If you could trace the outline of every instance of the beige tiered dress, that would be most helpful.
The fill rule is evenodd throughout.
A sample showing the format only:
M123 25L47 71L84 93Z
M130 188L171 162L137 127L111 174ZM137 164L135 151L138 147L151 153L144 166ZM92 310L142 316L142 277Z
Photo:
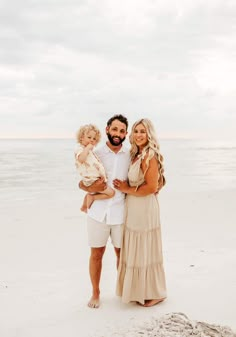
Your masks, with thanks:
M158 200L156 194L151 194L143 197L138 197L127 194L126 203L126 213L121 247L120 264L118 270L117 287L116 291L118 296L122 296L122 302L127 303L132 301L136 301L144 304L144 300L157 299L161 299L166 297L166 290L165 275L163 266L162 243ZM141 157L131 165L128 174L130 186L140 186L144 181L144 175L140 167L142 158Z

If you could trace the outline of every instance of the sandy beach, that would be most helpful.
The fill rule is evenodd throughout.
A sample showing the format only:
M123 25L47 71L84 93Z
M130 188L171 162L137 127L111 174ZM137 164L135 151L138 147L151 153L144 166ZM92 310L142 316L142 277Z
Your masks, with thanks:
M29 200L18 200L1 208L0 263L1 267L0 280L0 335L4 337L62 337L66 336L75 337L108 336L121 329L125 329L152 317L158 318L167 313L184 312L190 319L229 326L236 331L235 305L236 301L236 252L235 248L236 236L234 199L236 195L236 190L204 192L171 191L167 186L160 194L164 256L168 294L168 299L157 306L150 308L144 308L134 304L124 305L115 294L115 284L116 280L115 259L112 246L108 244L104 259L101 286L101 308L94 310L87 307L87 301L90 296L90 285L88 273L88 265L89 249L87 245L86 216L78 210L84 193L75 189L72 195L64 195L49 194L36 203Z
M0 102L0 337L236 337L236 101L235 97L236 49L236 0L161 1L147 0L104 1L88 0L68 0L20 1L1 1ZM89 274L90 249L87 242L86 214L80 211L84 193L78 187L79 175L75 165L75 151L78 147L76 134L81 126L93 123L102 133L97 149L105 144L114 131L121 140L125 135L125 128L114 128L108 136L110 119L120 113L128 119L127 135L123 143L129 149L133 123L141 119L150 119L154 125L164 162L164 173L167 183L159 194L164 264L168 299L148 309L135 303L123 304L116 294L116 260L113 247L109 241L104 255L101 279L101 304L99 309L90 309L87 304L92 295ZM162 334L161 327L164 317L178 317L194 322L223 327L234 332L227 334L212 331L207 335L199 330L185 335L180 332ZM141 131L139 150L144 146L147 133Z

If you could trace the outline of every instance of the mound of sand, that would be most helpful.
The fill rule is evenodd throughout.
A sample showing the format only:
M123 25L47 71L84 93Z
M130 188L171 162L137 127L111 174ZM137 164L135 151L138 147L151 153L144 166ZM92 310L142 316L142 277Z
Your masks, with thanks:
M148 321L146 321L140 325L141 324L137 324L127 330L121 330L113 333L108 337L174 337L236 337L236 333L232 331L229 327L225 326L221 326L204 322L200 322L189 319L185 314L181 313L170 313L158 318L153 317Z

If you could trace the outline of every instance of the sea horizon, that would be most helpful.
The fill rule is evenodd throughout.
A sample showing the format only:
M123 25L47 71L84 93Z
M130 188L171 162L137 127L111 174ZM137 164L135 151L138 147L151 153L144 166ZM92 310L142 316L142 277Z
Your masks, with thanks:
M159 139L170 140L196 140L223 141L236 141L236 138L223 138L219 139L219 137L209 136L210 137L200 136L159 136ZM40 140L40 139L51 140L49 139L56 140L75 139L75 137L73 136L37 136L33 137L29 136L23 136L11 137L13 136L4 137L0 136L0 140L35 140L33 139Z
M78 194L78 182L80 178L76 170L74 160L74 152L77 146L76 139L70 138L57 138L9 139L0 138L0 162L1 166L0 177L0 190L4 199L4 203L11 200L44 198L47 193L56 193L56 197L60 197L60 192L76 197ZM187 139L160 139L160 149L164 159L165 176L167 183L164 190L176 192L181 191L184 193L208 191L227 190L236 189L236 142L229 142L205 140ZM106 139L104 138L97 146L102 146ZM128 147L129 143L127 138L124 144Z

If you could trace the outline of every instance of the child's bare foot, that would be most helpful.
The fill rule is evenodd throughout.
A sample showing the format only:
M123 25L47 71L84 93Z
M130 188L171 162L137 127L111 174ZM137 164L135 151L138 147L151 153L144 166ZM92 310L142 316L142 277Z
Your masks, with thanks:
M84 198L83 203L80 209L81 211L87 213L87 200L88 194L86 194Z
M81 211L87 213L87 206L83 205L82 206L80 209Z
M90 194L88 194L86 198L87 204L87 208L88 210L91 206L94 200L94 196Z

